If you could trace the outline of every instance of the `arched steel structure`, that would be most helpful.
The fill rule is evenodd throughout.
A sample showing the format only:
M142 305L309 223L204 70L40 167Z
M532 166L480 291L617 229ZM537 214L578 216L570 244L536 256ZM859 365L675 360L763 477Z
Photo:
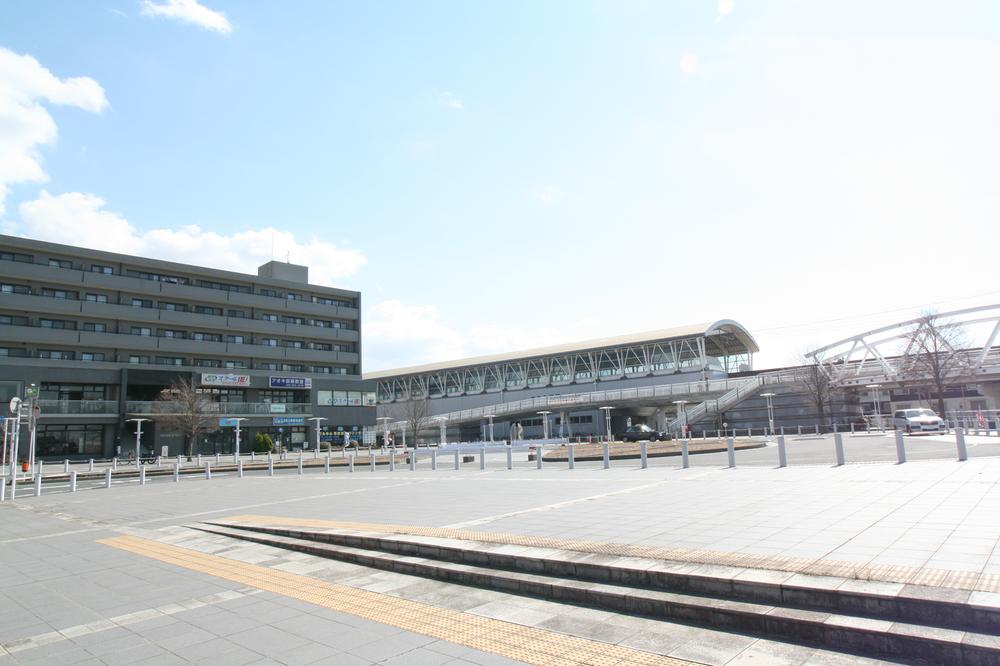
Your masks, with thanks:
M377 379L378 401L382 404L413 399L451 397L556 386L592 385L596 382L709 370L727 372L752 368L752 355L760 350L757 343L743 326L732 320L725 319L710 323L503 354L463 359L450 362L411 367L365 374L365 379Z
M932 327L941 333L939 337L942 347L940 353L946 356L961 356L962 364L952 363L956 379L1000 375L1000 349L994 346L1000 337L1000 304L961 309L912 319L865 332L836 342L807 353L806 357L818 363L837 385L859 385L877 378L892 381L915 379L906 375L913 366L912 357L919 352L916 342L928 334L928 329ZM949 332L961 330L972 336L968 343L957 350L949 341Z

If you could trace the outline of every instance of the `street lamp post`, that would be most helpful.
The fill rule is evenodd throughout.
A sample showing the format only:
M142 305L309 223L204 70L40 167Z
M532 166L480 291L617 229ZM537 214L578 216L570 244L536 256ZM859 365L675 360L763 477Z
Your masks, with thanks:
M325 417L311 417L307 420L314 421L315 435L316 451L318 455L320 447L320 434L321 422L327 420Z
M880 390L881 384L876 383L867 385L866 388L873 389L875 396L874 407L877 427L880 431L884 431L880 409Z
M687 421L686 408L687 400L674 400L673 404L677 405L677 409L681 411L682 417L681 431L682 437L687 433Z
M488 430L489 436L489 440L491 444L494 442L494 421L493 423L494 416L493 414L489 414L485 416L489 419Z
M233 418L228 419L234 423L235 431L235 436L234 453L236 456L240 456L241 427L241 421L248 420L247 417L233 417Z
M773 436L774 434L774 423L773 404L772 399L777 394L769 392L770 393L765 393L760 396L766 398L767 404L768 418L770 434Z
M544 410L536 412L536 413L542 416L543 430L543 440L547 441L549 438L549 430L548 415L551 414L551 411Z
M151 420L144 418L135 418L126 420L126 422L136 422L135 461L138 469L140 462L141 455L140 454L140 445L142 430L141 423Z
M614 408L610 406L603 406L598 408L605 413L605 417L606 433L608 443L610 444L612 440L611 429L611 418L610 413Z

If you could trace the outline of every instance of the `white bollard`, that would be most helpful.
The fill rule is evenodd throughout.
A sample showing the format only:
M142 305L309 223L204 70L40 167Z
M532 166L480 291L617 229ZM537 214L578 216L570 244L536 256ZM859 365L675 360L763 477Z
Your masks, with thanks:
M484 445L480 450L480 469L481 471L486 469L486 449Z
M175 462L174 468L173 479L174 482L178 482L180 475L180 462Z
M75 470L70 473L70 492L77 492L77 473Z
M272 477L274 476L274 463L273 458L269 456L268 461L267 472L267 476Z
M331 457L328 451L324 461L324 473L330 473Z
M802 433L802 427L800 424L797 428L797 433L800 437Z
M640 452L641 468L645 470L648 466L648 459L647 455L648 451L648 443L645 441L640 441Z
M250 454L252 464L254 461L255 463L255 451L251 451Z
M202 466L202 456L199 452L199 454L197 454L197 466Z
M850 427L850 431L852 435L855 434L855 423L853 422L851 422Z
M390 448L389 455L389 472L395 471L395 451Z
M238 478L244 478L244 471L242 459L238 459L236 464L237 466L237 474Z
M431 468L433 472L437 470L437 448L431 450ZM412 449L415 456L416 451L416 448Z
M575 454L574 449L576 448L572 445L567 445L568 463L568 469L575 469Z
M69 463L68 459L64 459L64 473L68 474L69 472Z
M219 464L220 462L220 456L221 454L217 452L215 455L215 460L216 464Z
M965 439L965 435L961 428L956 428L955 433L958 458L959 461L966 461L968 457L967 454L967 449Z
M352 473L354 472L355 455L353 454L349 456L348 457L348 462L349 472Z
M834 437L836 464L838 466L843 466L845 463L843 440L842 434L834 432Z
M139 478L139 485L146 485L146 465L140 465Z
M418 449L414 448L410 455L409 462L409 467L411 471L415 471L417 462L417 450Z
M729 468L733 468L736 466L735 459L735 439L731 437L727 439L727 452L728 464Z
M535 448L536 454L536 469L542 469L543 448L544 447L540 445Z
M370 471L375 473L376 469L376 460L374 451L370 451Z
M318 459L319 453L319 449L317 448L313 450L313 459Z
M89 471L92 472L94 471L94 459L89 459Z
M112 465L111 469L113 470L117 470L117 457L116 457L112 459Z
M785 439L784 435L780 435L777 439L778 448L779 468L783 468L787 466L787 462L786 449Z
M208 460L205 463L205 479L207 480L211 479L211 464Z
M42 476L44 461L39 460L37 464L37 476L40 477Z
M182 459L181 455L177 455L176 457L176 461L177 465L181 465L182 463Z
M897 460L899 464L906 462L905 445L902 430L895 430L895 438L897 454Z
M513 465L512 454L512 446L506 446L506 466L508 470L512 470Z
M234 450L233 456L234 464L238 463L240 459L239 452Z
M681 439L682 468L686 469L689 468L689 442L685 439Z
M34 481L34 496L37 497L41 496L42 492L42 474L36 474Z
M457 447L454 452L454 469L459 471L460 467L460 452Z
M301 452L298 458L297 471L298 475L302 475L303 473L303 458L301 454Z
M110 489L112 484L112 472L111 468L107 468L105 472L105 487Z
M157 456L155 462L157 470L161 468L161 457L159 456Z
M818 435L820 431L818 422L815 426L815 434Z
M603 469L610 469L610 448L608 442L603 442Z

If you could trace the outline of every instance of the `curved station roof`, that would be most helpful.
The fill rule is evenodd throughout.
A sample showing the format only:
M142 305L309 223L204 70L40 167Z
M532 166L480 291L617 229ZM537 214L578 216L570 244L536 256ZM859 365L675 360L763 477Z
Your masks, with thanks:
M522 361L550 356L600 351L622 347L658 343L668 344L674 341L704 337L705 355L719 357L759 352L759 346L745 327L733 320L723 319L717 321L604 338L600 338L576 342L511 352L458 359L450 361L364 373L364 379L385 379L411 375L426 374L501 363Z

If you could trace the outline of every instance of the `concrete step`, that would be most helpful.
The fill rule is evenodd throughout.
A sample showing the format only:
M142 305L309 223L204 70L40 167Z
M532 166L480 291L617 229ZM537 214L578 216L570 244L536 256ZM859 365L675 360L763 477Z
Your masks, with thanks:
M726 587L721 576L692 575L670 570L673 563L610 557L576 552L561 560L554 554L567 552L523 548L517 553L497 552L509 547L447 539L367 533L288 529L257 525L238 525L221 521L192 526L199 530L370 567L493 590L744 633L882 659L901 659L911 662L961 664L965 665L1000 664L1000 642L996 632L944 627L934 622L904 622L891 614L818 611L815 604L794 602L808 599L811 590L829 603L831 589L796 583L789 587L789 600L764 601L755 586L748 597L735 592L731 583ZM678 591L675 584L684 578L695 579L684 591ZM847 596L866 597L858 593L844 591ZM987 624L995 619L987 608ZM715 588L709 591L711 579L715 579Z

